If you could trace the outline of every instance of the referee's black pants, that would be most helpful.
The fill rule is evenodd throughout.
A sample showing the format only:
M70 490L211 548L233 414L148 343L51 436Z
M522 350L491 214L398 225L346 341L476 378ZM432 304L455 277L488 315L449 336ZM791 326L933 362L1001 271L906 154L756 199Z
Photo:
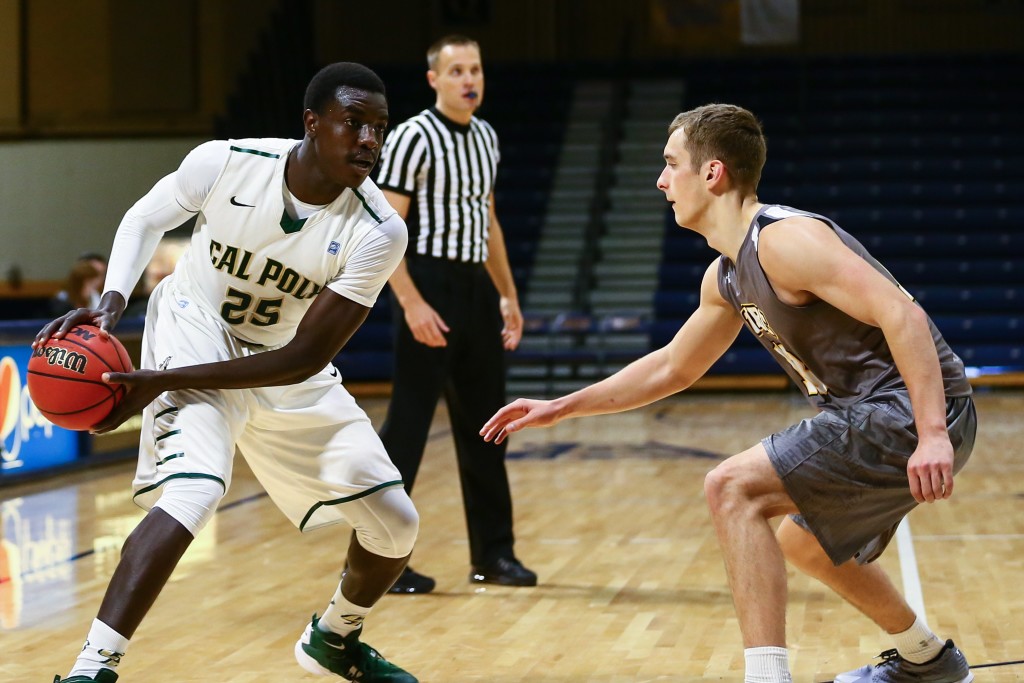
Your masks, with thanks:
M391 295L395 329L395 358L392 397L380 436L390 457L400 471L407 491L412 492L439 397L443 392L449 410L469 536L470 560L475 567L487 566L501 557L513 557L512 503L505 464L506 442L498 446L484 442L478 430L505 402L505 362L501 331L503 324L496 289L482 264L464 264L435 258L410 256L407 260L410 276L425 300L437 311L449 328L446 347L433 348L416 341L404 319L404 312Z

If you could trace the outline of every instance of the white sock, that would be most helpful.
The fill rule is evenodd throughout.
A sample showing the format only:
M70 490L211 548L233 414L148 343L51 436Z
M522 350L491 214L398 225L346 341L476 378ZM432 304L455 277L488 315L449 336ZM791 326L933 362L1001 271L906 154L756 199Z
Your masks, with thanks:
M911 628L903 632L892 635L897 650L901 657L911 662L919 664L927 662L938 656L945 645L918 616Z
M744 650L746 675L743 683L793 683L789 670L787 649L783 647L762 647L748 648Z
M94 619L86 641L69 675L82 675L93 677L102 669L108 669L115 670L126 651L129 640L98 619Z
M330 604L317 624L322 630L334 632L345 636L360 628L365 617L372 608L356 605L345 598L342 593L342 584L340 583Z

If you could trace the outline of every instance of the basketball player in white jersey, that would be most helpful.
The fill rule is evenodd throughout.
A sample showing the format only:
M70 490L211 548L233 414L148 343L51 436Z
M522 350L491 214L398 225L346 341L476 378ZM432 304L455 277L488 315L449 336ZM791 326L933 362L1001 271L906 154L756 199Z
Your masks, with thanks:
M335 63L319 72L308 85L304 103L304 138L213 141L197 147L126 214L115 236L103 298L97 309L78 309L44 327L34 343L65 335L75 324L91 323L111 332L123 313L126 301L164 233L198 213L191 244L174 271L153 291L147 312L141 371L109 374L108 381L128 385L126 400L94 431L107 432L141 409L144 415L134 500L150 512L129 537L84 647L65 683L113 683L128 643L191 541L209 520L230 485L233 453L237 446L277 506L302 532L345 520L355 529L344 576L320 617L314 616L293 649L300 666L313 673L366 682L413 683L417 680L360 641L363 618L403 571L417 535L418 515L367 416L345 390L331 361L365 318L406 249L407 228L367 176L376 162L389 116L384 86L376 74L358 63Z
M917 504L945 499L953 493L953 475L965 464L974 444L976 416L963 366L919 305L857 241L827 217L759 202L755 192L765 160L765 143L760 124L750 112L732 105L711 104L680 114L671 124L658 186L671 204L676 223L702 235L722 255L709 266L702 282L699 307L665 348L652 352L607 379L553 401L518 400L499 411L480 431L486 440L499 440L523 428L549 426L569 417L621 412L685 390L724 354L745 323L820 412L720 464L706 477L705 492L723 553L745 646L746 683L791 682L785 636L786 576L783 557L832 588L893 636L895 648L881 663L838 676L837 683L889 682L965 683L974 679L963 656L951 641L941 640L917 617L875 561L881 555L901 519ZM774 538L769 519L787 514Z

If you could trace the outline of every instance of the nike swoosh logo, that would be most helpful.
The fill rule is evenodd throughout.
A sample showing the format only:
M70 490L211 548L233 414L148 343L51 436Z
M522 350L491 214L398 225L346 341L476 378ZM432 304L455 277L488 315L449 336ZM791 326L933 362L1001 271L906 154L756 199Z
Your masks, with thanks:
M338 371L336 367L332 366L331 371L330 369L330 374L333 378L338 376Z
M231 196L230 203L235 206L250 208L254 208L254 205L245 204L237 201L237 196Z

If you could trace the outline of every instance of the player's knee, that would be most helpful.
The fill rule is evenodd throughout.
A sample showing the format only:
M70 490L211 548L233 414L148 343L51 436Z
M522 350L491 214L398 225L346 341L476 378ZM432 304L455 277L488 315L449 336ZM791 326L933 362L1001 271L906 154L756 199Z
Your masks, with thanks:
M405 501L396 510L392 533L394 540L394 557L404 557L412 553L418 535L419 523L419 515L412 502L403 489L395 490L401 493Z
M372 553L390 558L400 558L409 555L412 551L418 534L419 516L410 498L402 487L393 487L375 493L357 502L362 504L350 510L346 510L349 520L355 530L358 541L363 548Z
M220 482L204 478L193 479L185 478L175 478L164 483L161 496L154 507L159 507L180 523L196 538L216 512L217 507L225 492Z
M704 483L705 496L710 509L713 514L725 513L736 506L742 500L742 486L735 468L728 461L718 465L706 475Z

